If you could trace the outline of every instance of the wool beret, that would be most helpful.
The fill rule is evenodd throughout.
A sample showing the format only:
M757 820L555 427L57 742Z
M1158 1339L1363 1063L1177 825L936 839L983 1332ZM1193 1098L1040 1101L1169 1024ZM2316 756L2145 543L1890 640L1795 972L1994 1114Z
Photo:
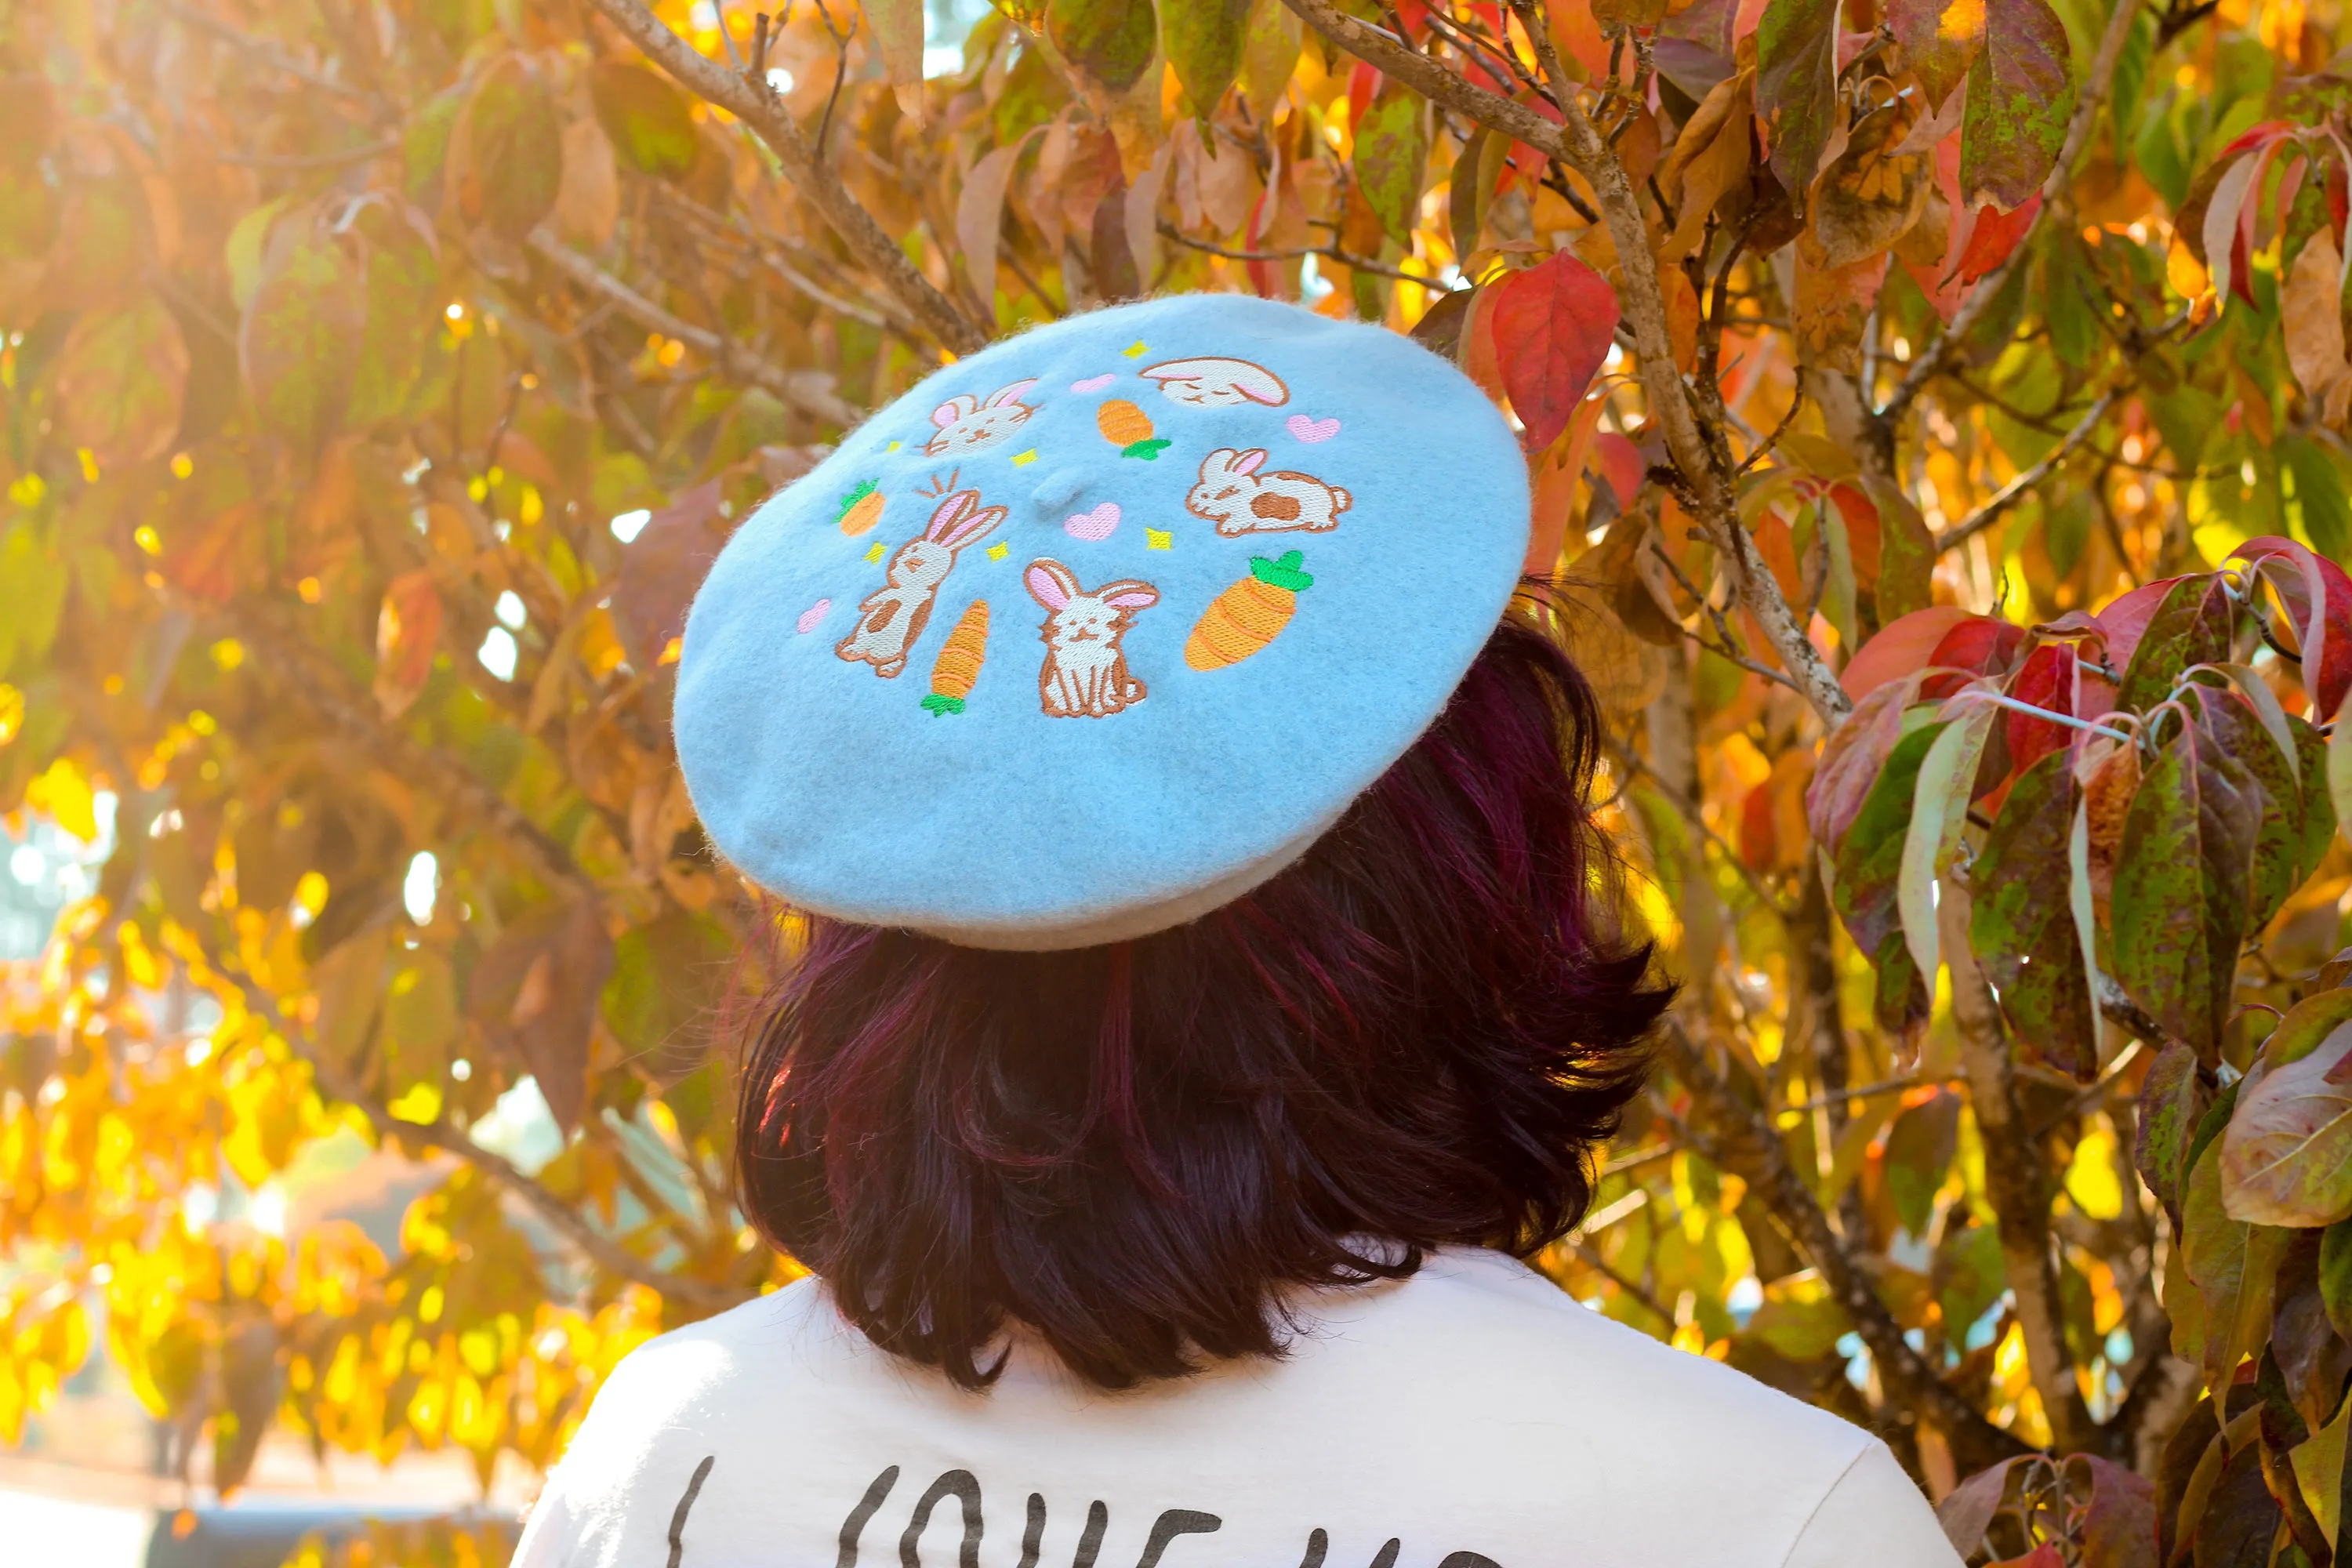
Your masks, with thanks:
M1507 607L1528 545L1529 506L1526 463L1500 412L1452 363L1393 331L1246 296L1204 293L1095 310L1019 334L940 370L862 426L818 467L751 514L719 555L688 616L678 668L674 728L687 786L714 847L751 879L794 906L850 921L914 929L969 946L1043 951L1129 939L1188 921L1244 894L1303 854L1434 720Z

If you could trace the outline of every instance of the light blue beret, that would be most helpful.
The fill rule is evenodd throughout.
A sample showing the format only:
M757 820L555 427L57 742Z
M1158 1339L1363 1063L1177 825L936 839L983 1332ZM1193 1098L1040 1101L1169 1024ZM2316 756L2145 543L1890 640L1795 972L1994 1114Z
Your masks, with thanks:
M1389 331L1244 295L1173 297L1087 313L1013 337L939 372L865 424L820 466L751 515L722 551L689 611L678 669L674 730L686 782L709 838L749 878L795 906L847 921L916 929L964 945L1037 951L1129 939L1184 922L1243 895L1299 857L1431 724L1506 609L1528 542L1528 471L1513 434L1491 402L1450 363Z

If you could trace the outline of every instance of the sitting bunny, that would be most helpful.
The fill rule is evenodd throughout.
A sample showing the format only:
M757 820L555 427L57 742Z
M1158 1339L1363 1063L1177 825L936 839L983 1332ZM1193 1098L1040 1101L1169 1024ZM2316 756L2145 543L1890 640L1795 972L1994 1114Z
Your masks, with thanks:
M1350 493L1305 473L1279 470L1262 474L1258 471L1269 454L1265 449L1219 448L1207 455L1185 502L1188 511L1214 522L1221 535L1234 536L1252 532L1296 531L1328 531L1352 504Z
M1039 677L1043 712L1055 717L1108 716L1142 700L1148 693L1145 685L1130 676L1119 641L1136 612L1158 603L1158 589L1135 579L1118 579L1087 594L1068 568L1052 559L1040 559L1030 563L1024 576L1030 594L1049 612L1041 633L1048 647Z
M1004 506L980 508L977 490L955 490L941 498L921 536L902 545L888 563L887 584L861 602L859 620L848 636L836 645L836 655L845 661L871 663L879 678L894 678L904 667L908 650L919 638L929 615L936 593L964 547L986 533L1008 515Z
M937 405L930 417L938 432L924 447L929 456L959 456L1001 444L1030 418L1034 409L1018 400L1022 395L1036 384L1036 378L1028 378L1003 386L983 401L971 394L960 395Z

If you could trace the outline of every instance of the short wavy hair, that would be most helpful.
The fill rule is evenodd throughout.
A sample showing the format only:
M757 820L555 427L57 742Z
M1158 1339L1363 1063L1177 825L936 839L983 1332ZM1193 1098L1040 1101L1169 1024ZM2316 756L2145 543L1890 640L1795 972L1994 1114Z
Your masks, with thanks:
M1497 628L1437 721L1302 859L1247 896L1194 922L1131 942L1054 953L975 951L909 932L818 920L746 1057L736 1169L744 1210L768 1238L827 1280L841 1310L876 1343L976 1389L993 1381L1009 1322L1026 1324L1082 1379L1111 1389L1188 1373L1207 1359L1280 1355L1294 1325L1284 1303L1297 1289L1409 1276L1432 1247L1470 1243L1528 1255L1572 1228L1591 1201L1591 1152L1611 1135L1648 1068L1644 1039L1673 992L1652 973L1652 945L1620 936L1618 867L1589 805L1601 718L1591 688L1559 644L1516 614Z

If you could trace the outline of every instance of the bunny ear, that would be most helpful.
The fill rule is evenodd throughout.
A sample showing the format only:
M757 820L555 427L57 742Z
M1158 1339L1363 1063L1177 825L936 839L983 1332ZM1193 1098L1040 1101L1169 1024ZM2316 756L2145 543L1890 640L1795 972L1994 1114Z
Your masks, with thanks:
M1124 610L1139 610L1159 603L1159 592L1153 585L1136 580L1120 580L1099 588L1096 595L1112 607Z
M941 542L967 512L978 503L978 492L973 490L956 490L945 496L935 509L924 531L923 538Z
M1037 384L1037 378L1030 378L1013 383L999 390L987 400L986 406L998 406L1015 401L1024 394Z
M1202 465L1202 475L1205 478L1213 475L1233 472L1240 454L1236 448L1217 448L1209 453L1204 458Z
M1265 449L1255 448L1243 453L1231 465L1233 471L1244 475L1254 475L1270 455Z
M981 509L948 528L941 536L941 542L957 550L992 530L1007 516L1007 509L1002 505Z
M1040 559L1031 563L1024 573L1024 583L1034 598L1050 611L1061 610L1078 591L1078 581L1064 565L1051 559Z
M980 405L977 397L971 395L960 395L938 405L929 417L936 427L944 428L952 425L961 418L976 411Z

